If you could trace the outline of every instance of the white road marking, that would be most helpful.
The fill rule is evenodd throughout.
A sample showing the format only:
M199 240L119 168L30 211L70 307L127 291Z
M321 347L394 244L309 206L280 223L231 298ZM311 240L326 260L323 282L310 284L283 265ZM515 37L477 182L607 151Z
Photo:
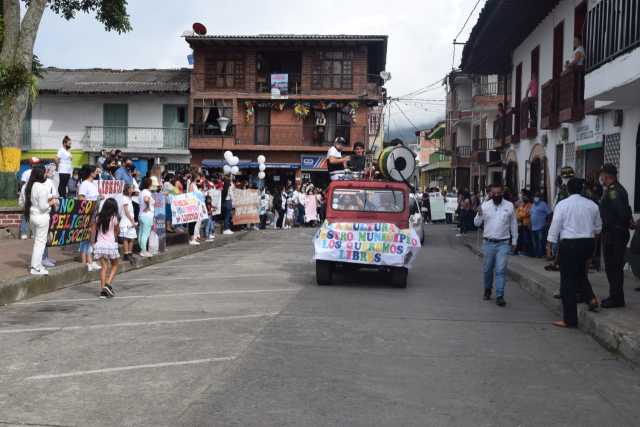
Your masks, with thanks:
M254 273L230 275L216 275L212 277L206 277L206 271L202 275L196 276L165 276L167 275L159 276L147 275L144 277L122 278L122 282L127 282L150 281L154 282L163 281L189 280L206 279L213 279L217 280L224 279L247 278L254 277L289 277L290 273ZM94 281L96 284L98 281Z
M73 331L87 329L111 329L121 327L150 326L192 323L215 321L247 319L266 317L273 317L279 313L270 313L246 315L238 315L188 319L150 321L142 322L132 322L112 323L83 326L72 326L50 327L35 328L11 329L0 330L0 334L12 334L34 332L50 332Z
M236 356L229 356L227 357L209 358L184 361L149 364L125 366L92 370L78 371L56 374L37 375L26 378L26 380L42 380L72 377L96 374L100 374L144 369L158 368L180 366L202 364L216 362L231 361L236 359Z
M271 289L249 290L219 291L206 291L198 292L174 293L147 295L137 295L117 296L113 300L143 299L179 297L213 295L228 295L239 294L262 293L278 293L295 292L299 291L301 287L295 288L283 288ZM13 303L12 305L31 305L55 303L92 302L102 302L99 298L95 297L93 298L61 299L52 300L34 301Z

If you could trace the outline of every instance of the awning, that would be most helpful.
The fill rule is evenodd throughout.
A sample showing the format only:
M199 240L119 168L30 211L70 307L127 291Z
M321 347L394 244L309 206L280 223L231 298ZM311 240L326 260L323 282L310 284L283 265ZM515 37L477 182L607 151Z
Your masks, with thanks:
M300 169L300 163L287 163L267 162L265 164L267 169ZM206 168L221 169L225 165L225 161L221 159L206 159L202 161L202 166ZM258 161L243 161L241 160L237 166L241 169L258 169L259 165Z

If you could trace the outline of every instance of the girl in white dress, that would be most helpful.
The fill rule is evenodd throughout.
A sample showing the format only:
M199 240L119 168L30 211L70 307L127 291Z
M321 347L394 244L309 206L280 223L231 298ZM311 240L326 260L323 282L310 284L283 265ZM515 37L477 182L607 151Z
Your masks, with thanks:
M123 240L123 260L128 261L133 264L135 260L132 255L134 242L137 238L137 234L136 230L137 224L134 219L134 214L132 200L131 198L134 192L134 187L126 183L123 190L122 205L122 209L119 226L120 230L120 236Z

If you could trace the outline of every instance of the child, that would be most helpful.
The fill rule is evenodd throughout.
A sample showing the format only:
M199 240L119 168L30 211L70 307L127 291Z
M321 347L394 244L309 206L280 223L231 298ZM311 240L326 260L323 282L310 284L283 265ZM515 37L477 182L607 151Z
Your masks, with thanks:
M285 220L285 229L289 229L293 226L295 218L295 207L294 202L290 200L287 204L287 208Z
M118 205L115 199L109 198L105 202L93 226L94 235L97 232L97 237L94 249L94 255L95 259L100 261L101 266L100 275L100 298L111 298L116 294L111 284L117 271L119 257L118 244L116 237L120 233L118 222Z
M128 261L133 265L135 261L132 254L134 242L137 238L136 228L137 224L134 219L134 212L131 198L134 192L134 187L126 183L123 190L122 205L122 212L119 226L120 232L120 236L123 240L123 252L124 250L123 260Z
M211 196L207 195L205 198L205 203L207 210L208 217L208 221L206 221L205 228L205 237L207 242L212 242L215 238L215 221L213 213L213 209L212 200Z

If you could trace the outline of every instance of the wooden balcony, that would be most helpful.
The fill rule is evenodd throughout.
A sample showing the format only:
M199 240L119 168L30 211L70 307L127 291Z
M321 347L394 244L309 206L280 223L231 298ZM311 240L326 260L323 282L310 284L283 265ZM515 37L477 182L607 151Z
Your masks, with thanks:
M584 67L571 67L563 72L559 80L559 86L558 113L560 123L564 123L581 121L585 116L584 93Z
M559 115L559 98L560 94L559 87L559 80L553 79L542 85L542 89L541 128L549 130L556 129L560 126Z
M537 98L526 98L521 101L519 119L520 123L519 130L520 139L534 139L537 135L537 121L538 107Z
M514 113L511 111L503 116L503 117L497 117L493 124L493 149L497 150L504 147L512 142L513 132Z

